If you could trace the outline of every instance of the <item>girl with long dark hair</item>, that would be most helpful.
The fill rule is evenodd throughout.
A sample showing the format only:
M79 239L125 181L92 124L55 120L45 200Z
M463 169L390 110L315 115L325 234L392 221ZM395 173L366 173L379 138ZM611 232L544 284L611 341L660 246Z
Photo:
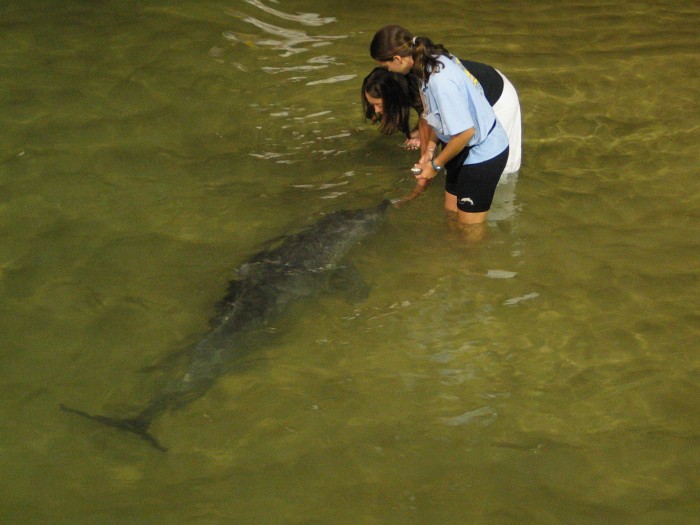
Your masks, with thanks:
M370 45L370 55L390 72L406 75L412 73L419 80L423 111L420 120L430 126L427 143L420 147L424 152L417 165L423 171L415 177L421 180L431 180L441 171L446 170L445 209L457 213L459 222L466 225L483 223L491 205L496 186L508 160L508 136L499 122L477 79L443 45L433 43L428 37L416 37L403 27L390 24L376 33ZM437 143L443 143L444 147L437 153Z
M380 132L388 136L399 131L406 136L406 145L408 149L416 149L412 142L415 138L414 131L410 129L410 122L411 110L415 110L419 115L422 111L422 104L419 93L419 82L413 75L404 75L393 73L382 67L377 67L368 75L363 80L361 93L364 115L366 119L374 123L378 123Z

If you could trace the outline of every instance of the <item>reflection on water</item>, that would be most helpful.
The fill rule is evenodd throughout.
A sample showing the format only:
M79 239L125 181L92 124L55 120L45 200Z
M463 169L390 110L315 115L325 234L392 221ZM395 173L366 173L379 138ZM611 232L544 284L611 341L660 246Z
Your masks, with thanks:
M316 13L300 13L293 15L270 7L257 0L244 0L248 3L256 7L265 12L275 16L284 20L295 22L308 26L321 26L335 21L336 17L321 17Z
M311 36L304 31L282 27L271 23L264 22L254 17L235 13L230 13L234 16L240 17L244 22L250 24L268 34L274 35L278 39L260 39L253 42L247 41L240 37L234 31L227 31L224 36L230 41L247 43L249 45L259 46L284 51L280 56L285 57L304 52L312 48L331 45L332 40L347 38L343 35ZM249 3L285 20L313 26L322 25L334 21L334 18L319 19L316 14L289 15L264 7L261 2L245 0ZM305 43L309 47L304 47Z
M150 3L148 8L110 4L30 2L0 6L0 134L0 334L2 403L0 513L3 523L309 523L697 523L698 517L699 358L697 137L698 7L688 2L513 2L470 5L468 20L454 24L465 6L448 4L426 17L424 4L403 3L400 18L390 6L248 0L224 6L213 2ZM413 154L362 121L358 82L373 66L367 46L378 26L395 21L445 44L453 53L497 66L514 82L522 102L525 145L522 172L500 181L482 245L470 248L445 223L438 184L408 206L391 210L384 229L356 249L347 264L356 268L354 295L338 285L302 304L248 341L251 358L196 403L159 420L152 430L171 452L157 455L137 439L66 417L56 409L60 401L95 412L130 413L179 367L176 351L202 336L235 268L264 245L335 209L360 207L405 194L412 187Z

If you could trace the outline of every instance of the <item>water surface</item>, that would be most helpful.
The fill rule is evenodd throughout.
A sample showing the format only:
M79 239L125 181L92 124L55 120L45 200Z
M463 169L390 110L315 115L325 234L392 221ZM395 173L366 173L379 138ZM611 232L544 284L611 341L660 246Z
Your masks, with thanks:
M270 2L29 2L0 6L0 350L2 357L0 516L3 523L696 523L700 517L700 358L698 139L699 8L689 2L447 2L429 13L424 3ZM403 209L392 210L384 228L350 257L371 288L368 296L352 299L332 291L295 307L256 342L254 358L240 373L225 377L202 399L157 421L152 430L171 450L163 455L136 439L59 412L60 401L101 413L125 414L143 405L164 374L142 371L200 337L235 268L270 239L302 227L327 211L365 206L408 192L415 154L402 150L400 137L384 138L360 118L359 85L373 65L366 50L374 32L385 23L400 23L445 45L456 55L495 65L511 79L520 93L524 123L524 167L500 186L484 243L471 247L443 219L439 186Z

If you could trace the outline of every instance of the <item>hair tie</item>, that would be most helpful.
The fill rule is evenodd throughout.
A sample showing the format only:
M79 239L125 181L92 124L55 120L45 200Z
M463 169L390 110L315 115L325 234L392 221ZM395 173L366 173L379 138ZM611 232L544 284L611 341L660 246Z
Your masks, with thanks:
M417 38L415 35L412 39L412 46L415 47L416 45Z

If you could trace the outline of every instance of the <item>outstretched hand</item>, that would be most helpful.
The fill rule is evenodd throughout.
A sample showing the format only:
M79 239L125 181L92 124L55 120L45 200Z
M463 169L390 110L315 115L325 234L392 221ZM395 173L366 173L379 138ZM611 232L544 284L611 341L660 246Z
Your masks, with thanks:
M404 147L406 150L413 151L420 149L420 139L418 138L409 138L411 139L407 139L404 143Z
M430 163L433 158L433 151L431 150L426 150L421 156L417 162L417 166L422 167L424 167L430 164Z
M406 196L391 202L397 208L401 207L410 201L416 198L422 194L426 190L430 180L424 179L417 179L416 184L412 190Z

